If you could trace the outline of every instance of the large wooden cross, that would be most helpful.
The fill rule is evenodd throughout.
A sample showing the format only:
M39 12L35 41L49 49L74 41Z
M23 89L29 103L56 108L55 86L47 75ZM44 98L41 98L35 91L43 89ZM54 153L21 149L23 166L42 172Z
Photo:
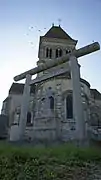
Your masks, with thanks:
M69 70L68 68L60 71L61 72L54 72L51 74L44 77L44 75L42 78L34 80L31 80L32 75L36 74L43 71L67 62L68 61L70 61L71 69L71 73L73 89L73 103L74 109L73 107L74 112L73 113L75 117L76 123L76 130L77 134L76 139L81 140L83 140L85 137L85 124L84 120L82 103L81 94L80 75L80 70L78 64L77 58L78 58L96 51L100 49L100 46L98 42L96 42L91 44L74 51L60 58L51 60L52 61L46 62L46 63L34 68L14 77L14 80L17 81L21 80L25 78L26 78L23 95L21 107L20 121L19 124L19 140L23 140L26 126L27 113L29 104L30 92L30 86L31 84L40 82L45 80L63 73L68 71Z

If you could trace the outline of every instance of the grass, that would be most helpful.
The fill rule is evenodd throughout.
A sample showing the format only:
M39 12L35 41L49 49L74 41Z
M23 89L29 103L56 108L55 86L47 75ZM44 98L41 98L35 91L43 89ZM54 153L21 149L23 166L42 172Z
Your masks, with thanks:
M91 177L93 179L92 177L95 171L99 172L98 171L101 167L101 151L100 149L90 148L78 148L74 146L69 144L70 145L64 144L65 145L46 147L48 148L42 147L30 147L26 146L20 147L13 146L7 143L0 143L0 179L5 180L36 180L47 180L74 179L79 178L80 180L83 178L88 179L86 178Z

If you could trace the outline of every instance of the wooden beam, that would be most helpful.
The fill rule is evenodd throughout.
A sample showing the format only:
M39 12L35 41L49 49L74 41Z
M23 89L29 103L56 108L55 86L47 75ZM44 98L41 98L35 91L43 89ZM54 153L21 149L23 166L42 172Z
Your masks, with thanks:
M70 71L69 68L68 66L68 68L66 67L65 69L61 69L58 71L56 70L51 73L47 74L35 79L31 80L30 86L32 84L38 83L42 81L44 81L51 78L56 77L60 75L62 75Z
M77 50L74 50L73 52L66 55L60 58L54 59L51 60L46 63L34 68L23 73L14 77L14 80L17 81L21 80L25 78L26 78L27 73L28 74L32 75L36 74L45 70L59 65L60 64L64 63L68 61L69 61L70 56L72 55L76 57L77 58L78 58L91 53L96 51L100 49L100 46L98 42L94 42L96 43L93 43L84 47L81 48Z

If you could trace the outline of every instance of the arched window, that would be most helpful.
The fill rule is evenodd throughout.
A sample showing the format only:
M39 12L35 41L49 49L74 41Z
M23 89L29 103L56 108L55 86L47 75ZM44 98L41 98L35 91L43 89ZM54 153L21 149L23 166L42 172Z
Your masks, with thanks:
M56 58L58 58L58 49L56 49Z
M56 58L63 56L62 55L62 50L60 49L56 49Z
M26 125L29 125L27 126L31 125L31 112L28 112L27 115L27 121Z
M48 48L46 50L46 58L52 58L52 49Z
M62 55L62 51L63 50L59 49L59 57L63 56Z
M50 109L53 110L54 110L54 98L51 96L49 97L50 101Z
M69 118L67 119L71 118L70 119L73 118L73 101L72 94L69 94L66 98L66 118Z
M67 50L66 48L66 54L71 53L71 50Z
M49 56L51 59L52 57L52 49L50 49Z
M49 49L47 47L46 52L46 58L47 58L49 53Z

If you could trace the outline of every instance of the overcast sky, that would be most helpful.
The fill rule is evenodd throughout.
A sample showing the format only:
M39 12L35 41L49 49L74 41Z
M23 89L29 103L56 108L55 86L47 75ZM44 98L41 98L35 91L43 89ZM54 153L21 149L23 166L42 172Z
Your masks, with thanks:
M36 66L36 62L38 59L37 54L38 56L38 50L39 36L44 34L51 28L52 24L58 25L58 19L61 19L61 27L74 39L78 40L77 48L84 46L93 42L93 41L97 41L101 44L101 0L0 0L0 86L0 108L1 110L2 101L7 97L9 88L13 82L13 77L18 74ZM101 92L101 79L100 81L101 73L101 51L99 51L79 59L79 62L81 66L81 76L90 82L92 88L96 88ZM32 29L29 27L33 27Z

